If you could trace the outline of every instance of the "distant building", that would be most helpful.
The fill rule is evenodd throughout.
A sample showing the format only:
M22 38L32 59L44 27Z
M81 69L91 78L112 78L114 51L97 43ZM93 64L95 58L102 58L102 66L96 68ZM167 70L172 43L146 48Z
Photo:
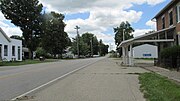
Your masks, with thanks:
M9 38L4 31L0 28L0 60L5 61L22 61L22 42L21 40L13 39Z
M133 48L133 57L136 58L158 58L158 51L157 46L146 44L142 44L144 45L137 46Z

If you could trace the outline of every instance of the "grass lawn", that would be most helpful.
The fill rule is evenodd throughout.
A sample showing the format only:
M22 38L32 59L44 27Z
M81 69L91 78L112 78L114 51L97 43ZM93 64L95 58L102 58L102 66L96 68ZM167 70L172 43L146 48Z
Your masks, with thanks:
M0 66L17 66L21 65L34 64L42 63L51 62L59 61L56 59L46 59L45 61L41 61L38 59L34 59L36 60L27 60L20 62L16 61L18 62L0 62Z
M141 86L141 90L144 94L144 96L147 100L148 101L180 101L180 85L175 83L176 82L171 81L164 77L155 73L143 73L145 74L140 74L139 78Z

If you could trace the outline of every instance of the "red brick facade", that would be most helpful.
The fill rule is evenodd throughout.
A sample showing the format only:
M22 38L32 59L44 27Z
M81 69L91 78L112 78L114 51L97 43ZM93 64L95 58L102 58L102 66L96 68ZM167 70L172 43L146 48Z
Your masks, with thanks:
M180 2L180 1L176 0L177 2L174 3L170 6L163 12L158 16L155 17L157 21L157 30L162 30L163 29L162 26L162 18L164 15L165 21L165 28L169 28L170 27L169 22L169 11L171 11L172 9L173 15L173 25L176 26L176 31L179 32L180 30L180 21L178 24L177 19L177 10L176 12L178 2Z

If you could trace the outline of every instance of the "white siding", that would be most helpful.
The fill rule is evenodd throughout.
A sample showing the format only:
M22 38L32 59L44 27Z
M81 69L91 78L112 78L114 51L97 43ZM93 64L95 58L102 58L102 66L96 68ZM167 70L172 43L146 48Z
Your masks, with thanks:
M22 61L22 41L21 40L11 39L12 42L11 43L10 51L9 51L12 57L10 58L15 58L17 61ZM15 46L15 56L12 56L12 46ZM20 47L20 60L18 58L18 47Z
M3 44L1 43L5 44L9 44L9 42L4 36L1 31L0 33L0 44Z
M157 46L150 45L148 44L143 44L145 45L141 45L133 48L133 57L136 58L158 58L158 50Z
M13 59L17 61L22 61L22 41L20 40L12 39L11 38L9 42L8 39L4 36L2 32L0 30L0 44L2 45L1 52L2 52L1 55L3 60L11 61ZM8 56L4 56L4 45L7 45L8 47ZM15 56L12 56L12 46L15 46ZM20 47L20 59L18 59L18 47Z

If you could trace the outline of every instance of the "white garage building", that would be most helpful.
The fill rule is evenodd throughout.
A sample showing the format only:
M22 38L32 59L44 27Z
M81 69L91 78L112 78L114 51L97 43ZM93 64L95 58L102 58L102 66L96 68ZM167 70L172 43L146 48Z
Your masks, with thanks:
M7 36L4 31L0 28L0 60L7 61L22 61L22 41L20 40L12 39Z
M158 47L153 45L148 44L144 44L133 48L133 58L158 58Z

